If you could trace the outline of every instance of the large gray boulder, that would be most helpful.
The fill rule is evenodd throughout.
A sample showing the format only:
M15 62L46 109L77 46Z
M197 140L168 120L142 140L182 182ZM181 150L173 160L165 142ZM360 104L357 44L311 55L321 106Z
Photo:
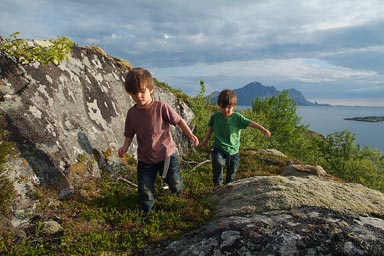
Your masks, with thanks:
M103 152L112 152L107 160L116 163L120 161L116 150L122 145L124 138L123 133L125 118L127 111L134 103L125 90L123 84L125 76L130 66L129 62L123 62L106 54L97 47L80 47L76 46L72 48L73 55L59 65L34 63L26 65L20 65L6 56L0 54L0 111L1 123L10 132L11 138L16 144L16 149L19 153L20 158L11 160L5 167L8 175L14 182L20 199L36 184L50 187L65 191L71 188L73 182L68 179L70 168L81 159L91 159L88 169L89 175L97 175L100 167L97 162L91 162L95 155L104 159ZM193 119L193 113L186 104L178 99L171 93L161 88L155 88L154 98L167 102L175 108L188 123ZM190 144L179 128L173 128L172 133L182 155ZM134 140L128 153L136 155L137 144ZM36 40L29 43L38 43Z
M347 184L316 176L299 177L291 176L287 177L277 176L273 177L269 176L244 179L222 187L214 192L208 199L215 205L218 219L199 229L183 235L176 241L172 242L165 250L157 255L195 255L204 256L213 255L217 256L224 255L383 255L384 243L384 194L378 191L370 189L358 184Z

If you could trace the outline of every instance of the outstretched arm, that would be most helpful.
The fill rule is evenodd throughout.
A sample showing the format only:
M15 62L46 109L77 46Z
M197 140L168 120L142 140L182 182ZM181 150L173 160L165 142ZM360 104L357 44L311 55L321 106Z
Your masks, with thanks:
M270 137L271 136L271 132L267 129L265 128L261 125L253 121L251 121L249 125L250 127L255 128L261 131L266 137Z
M206 148L208 142L210 138L212 133L213 133L213 128L211 127L209 127L202 141L202 145L201 143L202 148Z
M192 141L194 146L198 146L199 144L199 139L194 135L189 127L186 122L182 119L181 120L177 125L178 126L179 126L185 135Z

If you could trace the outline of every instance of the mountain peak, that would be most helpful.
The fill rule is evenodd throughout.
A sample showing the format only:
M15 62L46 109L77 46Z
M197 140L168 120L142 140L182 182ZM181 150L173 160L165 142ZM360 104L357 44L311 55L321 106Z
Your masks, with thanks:
M240 88L234 90L237 96L238 100L238 105L245 106L251 105L254 100L259 97L263 99L267 97L273 97L278 95L280 91L278 91L275 87L271 86L265 86L259 82L255 81L250 83L249 83ZM295 101L298 106L320 105L317 103L313 103L307 100L301 92L296 89L292 88L288 89L289 95L291 99ZM210 102L216 102L219 92L214 92Z

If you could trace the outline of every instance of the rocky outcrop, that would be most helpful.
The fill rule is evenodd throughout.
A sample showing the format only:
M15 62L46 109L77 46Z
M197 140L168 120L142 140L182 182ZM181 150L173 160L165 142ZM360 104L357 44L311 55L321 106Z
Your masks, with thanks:
M71 187L72 183L68 179L68 173L71 167L81 158L93 159L94 154L103 158L103 152L108 151L112 152L107 161L119 162L116 151L124 141L123 130L126 112L133 102L122 86L129 63L111 57L94 47L76 47L72 49L73 54L65 61L58 65L43 65L36 63L21 66L13 60L4 56L0 56L0 113L2 124L11 133L11 138L16 144L16 148L20 155L19 160L13 160L5 166L8 174L14 181L19 194L25 194L27 189L37 183L41 185L53 187L63 191ZM193 114L186 104L167 91L161 88L155 88L154 98L167 102L177 110L188 123L192 120ZM188 142L180 129L173 129L174 138L179 147L180 153L183 154L183 149L188 149ZM95 161L88 169L89 175L98 175L99 166ZM130 148L129 153L136 154L137 145L134 141Z
M319 165L315 166L310 165L306 164L291 164L285 168L281 174L283 176L307 176L311 175L324 176L329 176L331 175L327 174L325 170L320 166Z
M341 183L315 174L304 177L289 176L257 177L241 180L222 187L213 193L209 199L211 203L216 205L216 212L218 219L197 230L182 236L176 241L170 244L160 255L286 255L383 255L384 241L384 196L381 192L369 189L361 185Z
M313 175L305 178L294 176L285 177L279 176L268 176L254 177L232 183L215 192L210 199L216 204L217 215L221 217L241 214L260 213L278 210L294 209L304 207L320 207L340 211L346 210L355 212L361 214L373 214L376 216L384 216L384 196L381 192L367 188L359 184L353 183L346 183L336 182L329 179L323 179Z

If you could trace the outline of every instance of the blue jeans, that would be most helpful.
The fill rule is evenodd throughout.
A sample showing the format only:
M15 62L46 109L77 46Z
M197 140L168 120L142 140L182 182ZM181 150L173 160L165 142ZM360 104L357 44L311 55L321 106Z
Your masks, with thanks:
M137 166L138 176L138 184L139 202L142 209L146 212L150 212L153 207L155 200L155 181L158 173L161 176L163 172L164 161L154 164L149 164L139 161ZM166 178L163 180L168 184L171 191L179 194L182 190L184 186L177 154L175 152L170 158L170 163Z
M225 164L226 168L226 183L229 183L235 180L236 173L239 163L239 153L232 155L230 155L216 148L214 148L212 152L212 161L213 177L213 181L214 185L222 185L223 181L223 167Z

